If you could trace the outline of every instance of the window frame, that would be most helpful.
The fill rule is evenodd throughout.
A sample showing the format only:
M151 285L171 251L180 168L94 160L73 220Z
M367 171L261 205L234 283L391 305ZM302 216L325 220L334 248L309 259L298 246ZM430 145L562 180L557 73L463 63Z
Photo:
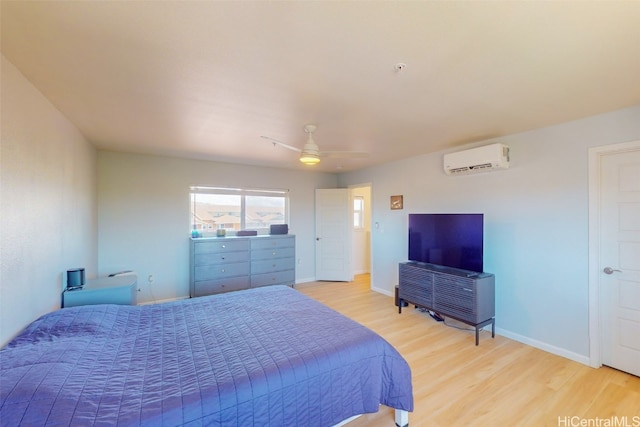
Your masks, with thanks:
M217 229L205 230L194 228L194 206L196 202L194 195L200 194L221 195L231 195L240 197L240 230L246 230L247 217L246 202L246 198L252 196L282 198L284 199L284 223L289 224L289 189L283 189L247 188L237 187L207 186L189 186L189 229L193 236L193 231L197 231L198 237L211 237L216 236ZM249 229L257 231L258 235L267 235L270 231L270 227L264 227L260 228L251 228ZM238 230L233 230L225 228L225 235L232 236L236 235Z
M365 200L364 196L357 195L353 197L353 231L361 231L365 229ZM360 202L361 209L356 209L356 201ZM359 218L359 224L355 223L358 222L357 217Z

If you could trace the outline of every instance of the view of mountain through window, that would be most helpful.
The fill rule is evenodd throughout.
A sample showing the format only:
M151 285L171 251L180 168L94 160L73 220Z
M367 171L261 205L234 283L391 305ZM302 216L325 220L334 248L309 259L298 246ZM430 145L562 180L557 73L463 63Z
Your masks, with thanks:
M271 224L283 224L288 223L288 194L286 190L275 191L271 190L259 190L237 189L194 187L191 190L190 206L191 216L190 230L195 230L202 234L212 233L213 234L222 229L231 234L241 230L256 230L260 234L266 234Z

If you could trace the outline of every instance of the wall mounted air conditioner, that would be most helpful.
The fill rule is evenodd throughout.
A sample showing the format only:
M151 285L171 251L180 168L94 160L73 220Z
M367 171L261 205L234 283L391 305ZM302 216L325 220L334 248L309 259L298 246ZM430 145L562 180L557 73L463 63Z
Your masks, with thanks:
M507 169L509 166L509 147L502 144L497 143L493 144L471 149L444 155L444 170L447 175L459 175L476 173L502 169Z

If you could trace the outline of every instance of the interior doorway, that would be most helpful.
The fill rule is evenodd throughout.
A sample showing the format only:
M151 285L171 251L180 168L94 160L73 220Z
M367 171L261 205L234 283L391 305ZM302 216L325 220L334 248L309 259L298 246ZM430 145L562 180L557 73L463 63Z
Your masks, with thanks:
M353 271L354 275L369 274L371 270L371 184L363 184L362 185L350 186L351 194L351 198L353 201L353 221L354 223L352 241L352 249Z

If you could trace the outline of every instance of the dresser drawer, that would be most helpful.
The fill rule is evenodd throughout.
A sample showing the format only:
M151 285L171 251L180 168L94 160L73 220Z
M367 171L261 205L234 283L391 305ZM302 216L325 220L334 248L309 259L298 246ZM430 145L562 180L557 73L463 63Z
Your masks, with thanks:
M279 271L290 270L294 268L294 262L293 258L277 258L279 259L263 260L253 260L251 263L251 273L252 275Z
M258 238L254 239L251 243L251 249L254 250L269 249L289 247L295 247L295 240L292 235L291 237L276 238L270 237L266 238Z
M252 250L251 255L251 260L261 260L279 258L289 258L293 259L295 256L295 247L281 247L279 248L272 248L268 249Z
M191 297L196 297L239 290L248 289L250 285L250 281L249 276L242 276L225 279L211 280L194 282L194 295Z
M222 265L220 264L239 262L249 261L249 253L246 251L242 251L238 252L227 252L205 253L194 254L194 265L197 266L209 264Z
M238 263L233 263L217 265L208 265L196 266L194 270L194 281L196 282L206 280L222 279L236 276L249 275L250 270L250 266L249 262L240 262Z
M194 247L194 255L213 253L220 253L238 251L245 251L249 250L249 240L245 239L240 239L236 240L229 238L219 238L221 239L203 240L195 242Z
M277 272L269 273L253 275L251 277L251 287L257 287L280 284L287 285L293 285L295 281L295 270L288 270Z
M476 294L474 284L472 280L466 280L459 277L435 274L435 284L437 291L434 295L433 299L434 309L443 311L464 320L472 320L476 305Z

